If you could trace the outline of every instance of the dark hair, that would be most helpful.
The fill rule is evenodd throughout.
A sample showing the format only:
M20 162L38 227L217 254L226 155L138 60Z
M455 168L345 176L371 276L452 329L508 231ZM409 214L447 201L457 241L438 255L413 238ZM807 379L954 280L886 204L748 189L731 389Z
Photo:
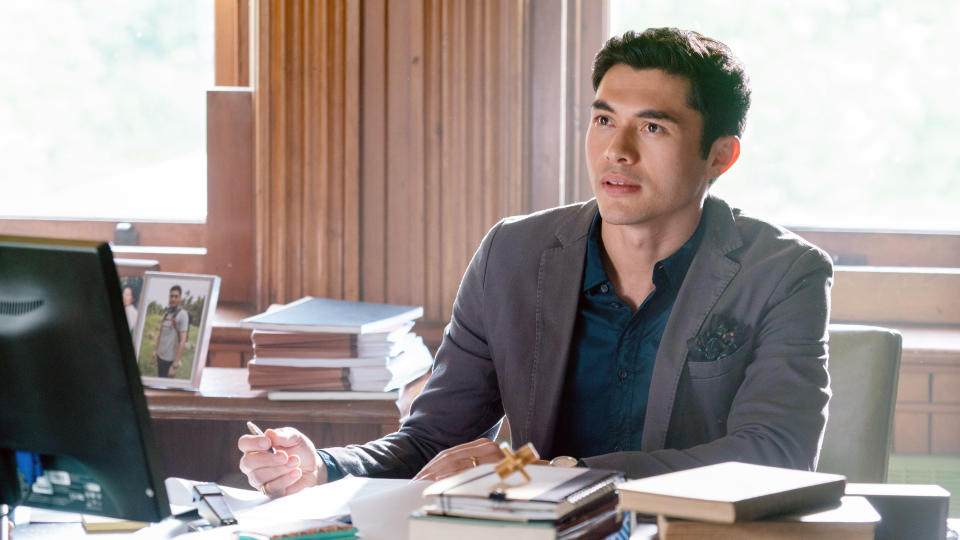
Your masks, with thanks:
M171 287L169 292L173 292L175 289L182 297L182 290L180 286L179 285L175 285Z
M608 69L618 64L625 64L635 69L660 69L670 74L686 77L691 84L687 100L689 105L703 116L703 132L701 138L701 151L704 158L708 156L712 143L722 136L742 134L750 101L749 81L739 61L725 44L695 32L670 28L651 28L639 34L629 31L620 36L609 39L594 59L592 81L595 92Z

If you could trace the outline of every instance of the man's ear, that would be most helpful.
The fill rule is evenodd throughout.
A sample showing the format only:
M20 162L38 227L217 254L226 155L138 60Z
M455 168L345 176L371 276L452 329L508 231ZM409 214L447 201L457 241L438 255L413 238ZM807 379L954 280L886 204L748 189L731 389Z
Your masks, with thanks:
M740 141L739 137L732 135L723 136L714 141L707 159L708 163L708 177L714 179L726 172L738 160L740 153Z

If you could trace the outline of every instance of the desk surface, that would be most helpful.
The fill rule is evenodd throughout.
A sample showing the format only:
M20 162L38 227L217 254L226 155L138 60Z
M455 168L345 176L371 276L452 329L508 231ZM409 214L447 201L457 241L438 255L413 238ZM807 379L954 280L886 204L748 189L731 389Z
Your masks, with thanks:
M233 484L228 475L237 475L240 454L237 448L237 438L247 432L245 422L251 420L265 429L269 427L292 426L307 434L319 448L366 442L396 430L399 425L399 411L394 401L384 400L333 401L270 401L264 391L251 391L247 383L247 370L243 368L207 368L203 372L199 391L147 389L145 393L165 476L173 476Z
M90 538L105 538L109 540L132 537L132 534L115 533L87 535L80 523L66 523L64 524L34 524L18 527L15 531L13 540L80 540ZM632 535L630 539L647 539L652 538L651 534L652 530L648 528L644 528ZM952 518L948 520L948 531L960 531L960 518ZM148 539L151 540L155 538L166 538L166 535L157 535ZM144 538L144 535L137 535L136 538Z
M144 389L151 418L155 420L222 420L245 421L252 418L278 422L308 422L397 425L399 415L396 404L389 400L325 401L274 401L267 399L264 391L251 390L247 383L247 370L243 368L218 368L206 367L203 372L199 391Z

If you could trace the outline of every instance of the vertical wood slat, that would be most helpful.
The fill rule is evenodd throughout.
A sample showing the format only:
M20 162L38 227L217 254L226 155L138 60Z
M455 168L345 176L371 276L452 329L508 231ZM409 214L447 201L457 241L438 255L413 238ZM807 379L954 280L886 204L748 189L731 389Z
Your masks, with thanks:
M362 49L360 53L363 84L362 89L362 107L360 159L361 199L361 257L360 297L372 301L385 298L385 284L386 198L385 194L386 176L384 149L386 144L385 127L387 90L385 77L386 67L386 0L367 0L363 5L363 12L361 20Z
M441 223L440 214L442 207L441 191L442 181L443 133L441 104L443 95L443 85L441 80L442 66L442 39L441 26L443 14L443 0L428 0L425 15L425 44L424 67L427 83L424 88L425 94L425 196L424 200L425 218L425 272L424 315L427 320L441 321L443 293L442 265Z
M360 127L360 83L358 74L360 63L360 18L361 14L359 2L348 2L344 15L345 19L344 26L345 36L343 41L345 65L343 73L344 111L342 120L343 130L343 175L344 181L343 204L343 220L344 224L342 243L343 271L343 298L350 300L360 300Z

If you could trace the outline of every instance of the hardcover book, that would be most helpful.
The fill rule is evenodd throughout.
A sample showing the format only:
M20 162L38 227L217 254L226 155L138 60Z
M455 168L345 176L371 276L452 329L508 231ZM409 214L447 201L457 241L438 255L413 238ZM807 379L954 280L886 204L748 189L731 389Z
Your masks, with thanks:
M805 471L734 462L726 462L629 481L619 485L621 508L640 513L722 523L754 520L767 516L837 503L844 493L845 477L841 475Z
M413 514L410 518L409 527L409 538L454 538L458 540L489 540L493 538L508 538L512 540L580 540L606 538L620 530L623 524L623 512L618 510L614 499L605 504L580 513L574 514L560 521L511 521L430 515L422 512Z
M876 540L894 540L903 538L922 539L943 539L947 536L946 526L950 501L950 493L940 486L931 484L847 483L846 494L865 497L880 515L882 519L876 530Z
M423 315L423 308L419 307L351 301L323 298L305 297L285 306L243 319L237 324L241 327L268 331L361 334L390 331Z
M449 478L441 480L428 487L423 493L425 498L433 498L433 504L424 508L427 514L522 521L533 520L558 520L577 511L607 502L616 498L616 483L623 477L621 472L599 469L554 467L538 465L529 465L524 468L531 478L529 483L518 483L519 475L509 478L504 483L494 469L494 464L484 464Z
M659 540L690 540L706 538L722 540L758 540L762 539L797 540L809 539L826 540L873 540L875 529L881 517L864 497L843 496L838 506L817 509L754 521L723 524L684 520L658 516Z

